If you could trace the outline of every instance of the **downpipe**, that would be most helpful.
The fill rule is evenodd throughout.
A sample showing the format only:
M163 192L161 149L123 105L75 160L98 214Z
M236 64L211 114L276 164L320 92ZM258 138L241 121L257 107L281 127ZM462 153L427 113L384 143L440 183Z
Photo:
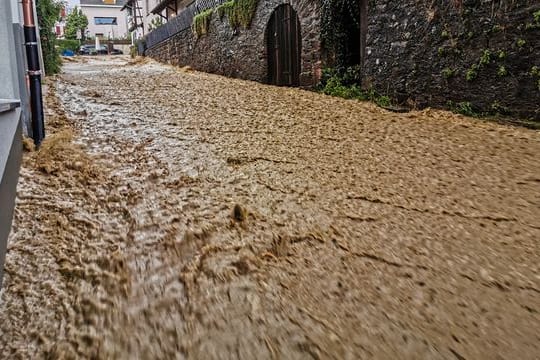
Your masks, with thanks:
M37 41L37 31L35 23L32 0L22 0L23 15L24 21L23 25L25 41L25 45L28 68L28 73L30 96L30 103L32 119L32 137L36 146L39 147L45 136L42 87L41 80L42 73L40 68L39 53L39 49Z

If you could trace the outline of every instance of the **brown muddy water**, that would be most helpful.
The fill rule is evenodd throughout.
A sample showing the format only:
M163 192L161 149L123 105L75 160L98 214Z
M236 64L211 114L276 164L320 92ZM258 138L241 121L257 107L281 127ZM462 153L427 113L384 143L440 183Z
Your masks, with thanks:
M0 304L0 359L66 358L131 359L306 359L391 359L538 359L540 351L540 134L536 131L487 123L441 111L428 110L403 114L390 113L367 103L343 100L297 89L279 88L166 66L149 61L128 62L126 58L101 57L67 62L62 75L49 81L47 99L48 138L39 151L25 152Z

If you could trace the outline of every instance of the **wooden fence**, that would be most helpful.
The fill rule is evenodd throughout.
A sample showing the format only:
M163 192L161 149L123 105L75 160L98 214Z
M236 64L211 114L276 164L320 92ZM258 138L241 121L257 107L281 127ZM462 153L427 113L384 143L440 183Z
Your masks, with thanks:
M145 48L151 48L180 32L190 28L193 22L193 17L202 12L208 9L213 8L227 1L228 0L197 0L184 9L175 17L171 19L166 23L150 32L145 37Z

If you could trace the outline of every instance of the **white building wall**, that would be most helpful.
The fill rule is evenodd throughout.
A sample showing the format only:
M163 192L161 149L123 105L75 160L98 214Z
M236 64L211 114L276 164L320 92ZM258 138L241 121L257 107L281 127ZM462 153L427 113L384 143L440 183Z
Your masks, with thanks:
M89 37L96 37L96 34L102 34L104 38L128 38L128 29L126 13L125 11L120 11L121 6L103 6L81 5L81 10L87 17L89 22L86 35ZM117 17L117 25L96 25L95 20L96 17Z
M137 19L137 23L140 24L142 20L144 31L139 25L133 35L133 40L142 38L145 35L149 33L150 25L153 18L158 18L160 17L149 12L161 1L159 0L136 0L132 5L140 7L140 11L134 8L132 12L127 10L126 9L126 14L131 13L131 15L127 15L128 21L128 28L133 22L132 16L133 17L140 15L141 17Z
M150 11L161 1L157 0L141 0L140 3L142 3L142 12L141 10L144 20L144 27L145 33L146 35L149 31L150 24L153 18L159 18L159 16L150 13Z

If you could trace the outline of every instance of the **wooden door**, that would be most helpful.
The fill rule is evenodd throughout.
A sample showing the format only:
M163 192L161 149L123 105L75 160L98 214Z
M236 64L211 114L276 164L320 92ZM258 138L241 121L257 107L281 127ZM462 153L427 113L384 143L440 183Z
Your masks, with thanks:
M294 9L288 3L277 7L272 14L267 29L267 45L268 67L268 83L280 86L298 86L300 81L301 57L301 35L299 19Z

